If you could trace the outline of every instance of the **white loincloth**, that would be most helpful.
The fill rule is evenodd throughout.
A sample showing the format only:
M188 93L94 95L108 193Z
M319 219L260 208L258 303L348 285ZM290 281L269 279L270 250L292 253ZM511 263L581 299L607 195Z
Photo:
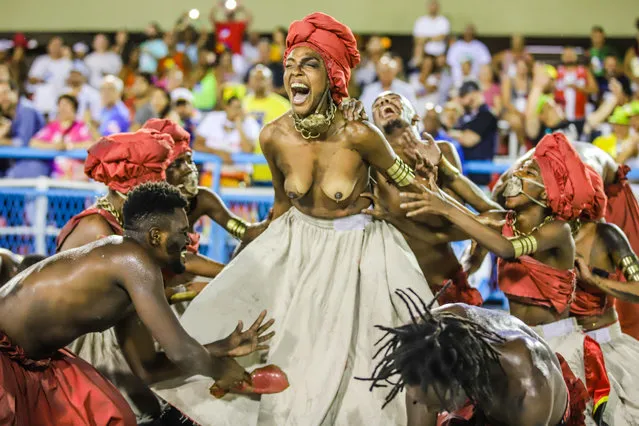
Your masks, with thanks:
M584 343L585 335L578 324L575 318L568 318L547 324L531 327L550 347L553 351L562 355L575 376L581 380L586 387L586 383L584 360ZM595 426L596 423L592 415L593 403L590 399L587 404L585 415L586 425L591 426Z
M610 326L585 333L598 342L602 350L611 385L612 391L607 406L606 411L610 410L613 419L610 425L639 425L639 370L637 362L639 358L639 341L622 332L618 321Z
M404 425L406 418L404 395L400 394L382 412L382 407L388 388L369 392L369 382L358 381L353 377L369 377L377 362L372 359L375 352L374 343L383 335L374 325L398 326L410 322L410 316L400 299L393 294L395 290L411 287L428 303L433 297L416 260L400 232L386 222L372 221L369 216L357 215L335 220L325 220L309 217L293 208L271 223L267 230L236 257L191 303L181 318L181 323L189 334L205 345L228 335L240 319L249 325L263 309L269 309L269 317L275 318L275 334L267 361L281 367L288 375L290 388L280 394L263 396L260 400L252 400L245 396L228 395L220 400L213 399L208 390L214 380L199 376L158 384L152 388L164 399L202 425L229 425L316 426L320 425L369 426ZM250 370L260 364L257 356L239 361Z

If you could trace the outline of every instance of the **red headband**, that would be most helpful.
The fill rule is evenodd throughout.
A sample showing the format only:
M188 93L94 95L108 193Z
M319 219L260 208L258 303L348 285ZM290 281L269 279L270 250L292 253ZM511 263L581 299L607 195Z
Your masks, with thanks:
M154 118L147 121L142 128L147 129L155 130L159 132L167 134L171 137L172 143L172 151L169 158L169 164L173 163L178 158L185 153L193 152L190 146L190 134L182 127L178 124L168 119L158 119Z
M110 189L125 193L141 183L152 181L161 181L166 179L165 171L169 163L172 143L168 135L150 130L141 130L134 133L121 133L102 138L88 149L88 155L85 161L85 172L90 178L107 185Z
M330 90L334 101L339 105L344 97L348 97L348 86L352 70L360 61L360 55L357 48L357 42L350 28L324 13L317 12L307 16L301 20L295 21L290 25L286 43L286 50L284 56L284 62L291 51L297 47L306 46L320 54L326 67L330 83Z

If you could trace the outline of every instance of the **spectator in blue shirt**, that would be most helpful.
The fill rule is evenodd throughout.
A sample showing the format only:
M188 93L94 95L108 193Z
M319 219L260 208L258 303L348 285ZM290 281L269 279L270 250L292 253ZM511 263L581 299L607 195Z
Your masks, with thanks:
M497 119L486 104L479 85L476 81L470 80L463 83L459 91L460 101L464 109L464 113L455 129L448 131L449 135L461 144L466 161L475 160L492 160L495 155L497 131ZM486 185L490 182L491 176L487 174L471 174L467 176L478 185Z
M100 88L100 92L103 106L100 115L100 121L98 129L100 135L107 136L115 133L128 132L130 125L130 113L128 109L121 99L123 88L123 81L113 75L107 75L103 80Z
M25 98L19 98L17 88L11 81L0 81L0 112L2 116L0 120L0 146L26 147L34 135L46 125L45 120L41 113L36 110L30 101ZM51 162L35 160L17 160L6 170L5 164L6 177L21 178L47 176L51 170Z

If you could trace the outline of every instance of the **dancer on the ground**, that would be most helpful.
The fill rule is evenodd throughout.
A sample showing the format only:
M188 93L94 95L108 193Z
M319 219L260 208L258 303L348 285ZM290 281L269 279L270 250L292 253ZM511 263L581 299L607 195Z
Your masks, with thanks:
M272 173L275 196L273 219L266 231L245 248L190 305L181 318L184 328L204 344L215 339L226 325L221 322L212 325L207 319L213 309L220 315L251 315L259 307L267 307L278 323L278 333L267 360L282 367L289 375L290 389L280 394L262 397L260 401L239 398L219 401L208 396L206 381L168 390L164 384L154 387L161 396L200 423L220 422L246 425L321 424L349 425L353 422L370 425L403 424L405 420L404 401L397 401L382 412L378 396L366 393L366 385L353 379L354 374L364 375L370 369L375 336L373 325L384 317L386 322L399 324L410 317L392 296L396 283L411 281L427 301L432 295L415 259L400 232L385 221L376 221L360 212L370 206L370 200L359 196L370 190L369 168L373 167L398 186L414 191L418 190L413 171L396 155L380 133L366 122L346 120L337 106L346 95L351 69L360 61L355 39L350 29L325 14L315 13L292 24L288 35L285 59L285 88L292 102L292 111L265 126L260 136L261 147Z
M469 285L466 274L462 269L448 241L447 234L450 225L432 227L408 219L400 206L399 190L386 180L381 174L377 174L374 179L376 183L373 194L362 194L374 202L374 209L367 209L362 212L381 220L386 220L400 230L415 255L432 290L436 292L450 279L453 283L439 299L441 303L462 302L477 306L482 304L481 294ZM472 206L480 212L501 208L493 202L474 184L460 173L455 148L448 142L434 142L431 137L425 141L420 140L415 125L419 119L411 103L402 96L393 92L384 92L378 96L373 104L372 111L374 123L381 130L395 152L410 166L414 168L416 161L410 150L415 145L422 145L429 159L439 166L438 185L459 200ZM457 193L463 194L463 198L458 197Z
M581 332L574 318L569 318L569 308L575 288L575 247L570 224L586 213L595 220L604 210L594 188L586 167L563 134L555 133L543 138L537 147L533 157L522 164L513 174L504 192L506 207L513 211L506 213L506 221L501 233L465 214L436 192L428 190L421 194L402 194L407 202L402 206L409 211L408 215L417 219L424 214L440 214L455 224L470 237L499 257L499 286L508 298L511 313L529 325L536 326L535 331L548 341L553 350L562 354L575 374L585 382L593 401L592 418L602 418L610 388L601 351L597 343Z
M545 341L520 320L503 312L460 304L449 304L434 309L406 292L400 292L413 313L413 321L399 327L378 326L387 335L380 343L379 362L371 378L373 392L381 392L374 387L392 387L385 402L391 401L402 388L407 387L406 402L409 426L501 424L524 426L549 425L583 426L587 395L586 387L572 372L561 356L555 354Z
M188 222L184 209L186 202L179 192L166 183L144 184L130 192L123 209L124 237L112 236L82 247L52 256L17 276L0 290L0 307L4 314L0 320L1 337L0 354L0 424L60 425L65 424L136 425L135 416L115 387L88 364L62 348L82 334L106 329L113 326L126 328L128 317L140 318L164 349L163 357L157 354L149 363L152 367L150 380L175 374L177 367L192 374L201 374L218 379L218 384L227 385L244 380L248 374L230 356L265 348L263 344L268 336L261 337L259 327L237 340L237 329L228 339L203 347L185 332L171 311L164 295L161 268L169 268L178 273L183 271ZM139 344L137 340L126 340L121 347Z

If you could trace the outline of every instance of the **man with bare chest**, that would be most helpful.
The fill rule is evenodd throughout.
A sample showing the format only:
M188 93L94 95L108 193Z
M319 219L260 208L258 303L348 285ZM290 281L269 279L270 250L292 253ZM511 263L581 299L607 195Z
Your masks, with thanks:
M261 319L249 334L237 330L226 339L203 346L185 332L170 309L165 297L161 268L168 268L177 273L183 272L187 240L188 221L184 209L186 202L177 189L165 183L142 184L130 192L123 208L124 236L111 236L76 249L69 250L42 261L19 274L0 290L0 331L0 424L60 425L65 424L136 425L135 416L124 399L113 386L89 364L62 348L85 333L100 331L116 325L118 338L128 336L120 344L125 354L132 350L146 355L142 360L145 374L138 374L149 382L176 375L178 370L215 378L222 388L247 379L247 373L230 356L243 355L266 347L262 345L270 336L258 337L270 324L261 325ZM162 354L154 352L152 341L141 342L132 331L141 321L165 350Z
M437 227L415 222L405 217L405 213L400 207L399 191L382 176L377 173L374 194L363 195L374 200L375 208L364 212L388 221L401 231L409 246L415 255L426 278L433 291L439 290L449 279L454 283L441 298L442 303L463 302L474 305L481 305L482 299L478 291L469 286L466 276L446 236L450 224ZM373 105L373 119L376 126L381 130L395 152L411 167L415 168L415 158L411 156L410 148L415 144L423 145L432 162L439 165L441 171L438 184L450 195L460 201L470 205L480 212L501 208L487 197L480 188L459 173L459 160L454 147L448 142L420 141L414 126L419 119L413 107L408 100L393 92L384 92L378 96Z

